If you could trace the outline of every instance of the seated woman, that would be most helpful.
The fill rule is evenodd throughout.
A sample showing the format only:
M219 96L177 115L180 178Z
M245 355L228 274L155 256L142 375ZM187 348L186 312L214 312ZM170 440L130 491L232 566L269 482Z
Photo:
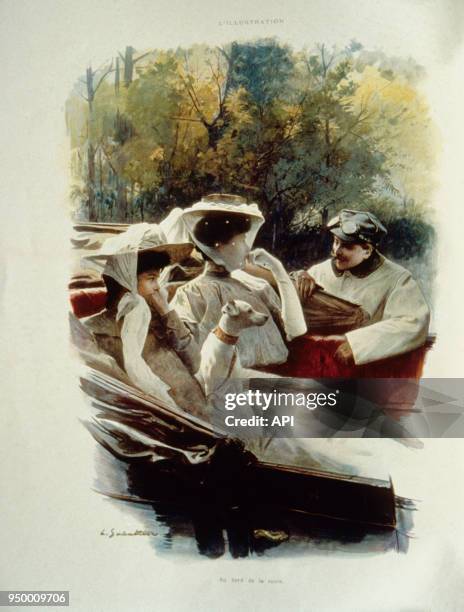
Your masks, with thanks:
M179 288L173 300L173 304L180 317L193 333L199 346L203 344L209 332L215 328L220 318L222 307L230 300L236 299L246 301L258 312L270 315L266 323L259 327L249 327L242 332L238 340L237 347L242 367L251 368L286 362L288 353L285 341L306 333L306 326L298 295L281 262L262 249L250 252L257 233L264 219L256 204L247 204L242 197L224 194L214 194L206 197L185 211L175 210L162 224L171 237L190 237L206 261L205 269L202 274ZM275 280L277 293L266 280L252 276L243 271L247 259L270 270Z
M169 244L159 226L143 223L131 226L127 231L106 241L98 254L85 258L86 264L101 272L108 291L106 309L83 322L101 351L112 356L120 368L124 370L133 384L148 394L152 394L191 413L201 412L205 399L201 387L193 375L199 366L199 349L189 329L183 324L175 310L168 303L166 290L160 283L164 268L187 257L193 248L192 243Z

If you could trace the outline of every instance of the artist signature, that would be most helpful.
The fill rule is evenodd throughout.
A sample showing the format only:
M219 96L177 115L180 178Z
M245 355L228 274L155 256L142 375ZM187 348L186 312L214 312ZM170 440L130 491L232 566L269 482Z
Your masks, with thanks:
M156 536L159 534L156 532L143 530L125 531L126 530L119 531L114 528L108 529L103 528L100 532L100 535L110 538L121 536Z

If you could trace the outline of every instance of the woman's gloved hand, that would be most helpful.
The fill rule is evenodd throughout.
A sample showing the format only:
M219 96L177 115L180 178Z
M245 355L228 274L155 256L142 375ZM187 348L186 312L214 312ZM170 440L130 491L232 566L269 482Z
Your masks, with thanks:
M257 248L249 253L248 258L249 263L256 265L271 271L277 280L281 279L288 276L281 261L262 248Z
M287 339L289 341L306 333L307 327L298 294L294 285L280 260L275 257L262 248L259 248L252 251L248 257L250 263L269 270L274 277L276 282L281 301L281 315L285 330Z

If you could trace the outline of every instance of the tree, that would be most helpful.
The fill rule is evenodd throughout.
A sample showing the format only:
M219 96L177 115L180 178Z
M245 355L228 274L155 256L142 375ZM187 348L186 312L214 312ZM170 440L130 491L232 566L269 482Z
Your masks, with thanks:
M96 94L104 79L112 70L112 62L108 67L94 72L90 65L86 70L86 75L84 83L86 87L86 94L80 93L81 97L88 102L87 127L87 176L88 198L88 213L90 222L98 220L98 213L96 209L96 178L95 163L96 147L95 143L96 137L95 119L94 112L94 102Z
M417 90L401 75L388 74L376 67L366 66L358 77L358 86L353 99L353 106L358 109L362 103L369 108L370 118L369 131L375 138L378 151L385 157L385 164L388 168L388 178L380 183L378 188L400 206L404 215L410 209L417 206L423 211L435 186L436 179L430 170L434 165L437 151L439 146L436 131L429 117L426 102Z
M409 60L400 60L367 50L354 40L345 49L327 48L323 43L311 50L295 51L271 38L250 42L234 42L221 48L199 45L167 51L152 50L141 54L129 46L116 57L114 83L105 77L113 70L111 65L93 72L89 67L83 80L85 92L75 89L67 102L67 121L73 149L74 197L86 203L89 218L128 221L141 218L159 220L174 206L186 206L212 190L239 193L258 203L267 218L259 239L279 254L287 248L282 237L291 232L304 245L318 233L313 230L342 207L375 209L390 223L402 216L419 217L427 207L433 186L433 167L436 142L426 103L417 89L422 69ZM326 245L321 243L313 248L319 254Z
M123 79L125 87L128 88L133 80L133 75L135 66L137 62L138 62L149 54L149 52L144 53L136 58L134 57L135 53L135 49L131 46L126 46L124 55L119 52L119 56L117 66L118 69L117 74L117 82L119 86L119 57L123 62Z

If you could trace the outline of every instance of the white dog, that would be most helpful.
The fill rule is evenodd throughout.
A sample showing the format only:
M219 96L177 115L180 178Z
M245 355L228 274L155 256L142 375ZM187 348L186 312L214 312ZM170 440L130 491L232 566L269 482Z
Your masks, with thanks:
M241 300L230 300L222 308L222 315L216 328L209 333L201 349L201 364L196 376L203 388L207 397L214 393L227 378L236 378L246 371L241 369L240 361L236 348L236 344L242 330L254 326L263 326L268 319L269 315L257 311L246 302Z

